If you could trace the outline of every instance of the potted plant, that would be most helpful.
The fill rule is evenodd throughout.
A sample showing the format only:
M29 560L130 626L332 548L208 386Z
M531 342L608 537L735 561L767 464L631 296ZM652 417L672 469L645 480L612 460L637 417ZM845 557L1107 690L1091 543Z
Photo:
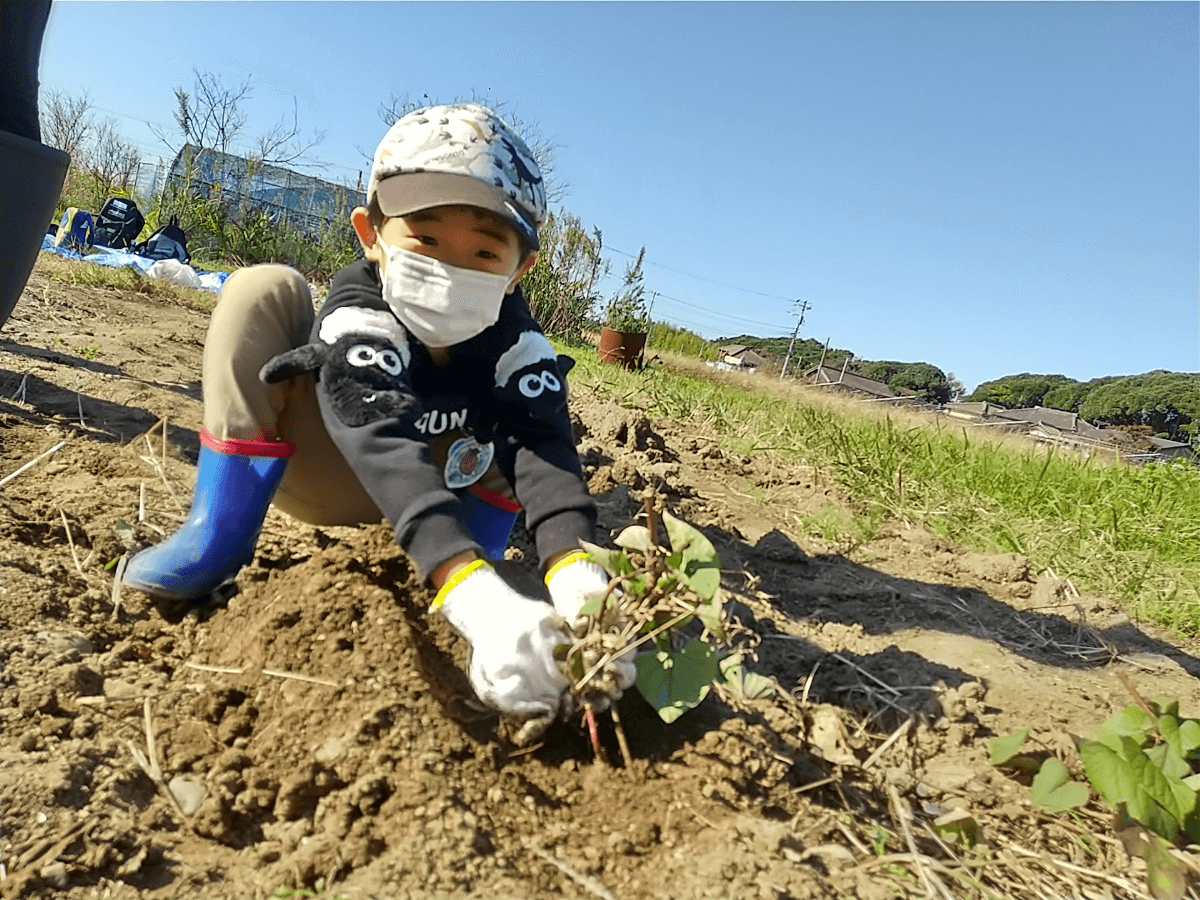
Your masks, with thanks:
M604 323L600 335L599 357L601 362L619 364L631 370L636 368L644 350L649 322L645 299L645 289L642 271L645 249L643 245L634 262L626 268L622 286L604 308Z

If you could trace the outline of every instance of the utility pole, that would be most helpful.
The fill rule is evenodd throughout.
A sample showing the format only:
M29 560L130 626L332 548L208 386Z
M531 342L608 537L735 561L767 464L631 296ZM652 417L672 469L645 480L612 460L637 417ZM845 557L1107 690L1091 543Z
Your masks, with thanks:
M797 305L799 310L797 322L791 340L787 354L781 370L780 380L783 380L798 334L799 329L803 322L805 314L810 307L810 303L806 300L802 301L799 299L793 301L793 314L797 314L795 311Z

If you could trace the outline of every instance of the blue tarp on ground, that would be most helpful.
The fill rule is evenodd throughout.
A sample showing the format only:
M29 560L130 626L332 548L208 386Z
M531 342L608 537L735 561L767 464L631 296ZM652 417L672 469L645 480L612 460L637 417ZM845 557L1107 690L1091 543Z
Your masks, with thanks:
M128 251L96 246L86 255L68 249L54 246L54 235L46 234L43 239L42 251L51 252L68 259L86 261L92 263L116 268L123 267L137 268L143 275L147 274L156 261L139 256ZM194 270L199 279L201 289L213 292L218 292L229 273L222 271L210 272L199 270Z

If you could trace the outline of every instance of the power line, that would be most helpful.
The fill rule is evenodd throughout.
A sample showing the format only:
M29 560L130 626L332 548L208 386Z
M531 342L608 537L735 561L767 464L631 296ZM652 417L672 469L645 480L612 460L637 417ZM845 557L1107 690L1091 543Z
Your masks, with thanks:
M777 323L769 323L714 311L710 309L686 302L672 296L657 292L659 297L672 301L707 314L726 319L773 328L780 328L781 326Z
M732 290L736 290L757 296L791 303L791 298L787 298L756 291L735 285L732 285L690 272L665 265L651 260L647 260L648 264L663 268L669 271ZM611 247L605 247L615 253L632 258L636 255Z

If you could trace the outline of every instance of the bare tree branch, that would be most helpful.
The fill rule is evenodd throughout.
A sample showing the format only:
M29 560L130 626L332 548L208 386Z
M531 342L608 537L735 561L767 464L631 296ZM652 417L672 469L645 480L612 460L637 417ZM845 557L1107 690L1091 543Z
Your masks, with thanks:
M128 191L132 186L134 174L139 164L140 156L136 148L122 140L112 119L106 121L95 130L95 134L84 163L85 169L94 175L107 194L111 194L117 189Z
M195 94L192 110L194 135L199 146L229 153L236 139L246 124L246 118L241 106L251 95L251 80L248 76L240 85L227 89L216 74L194 70L195 80Z
M246 117L242 107L252 93L252 83L249 77L235 87L226 87L219 77L213 73L193 70L194 78L193 88L191 92L180 86L174 87L176 106L173 116L178 136L183 138L181 143L152 124L151 130L175 155L182 146L189 144L201 149L211 149L226 153L232 152L234 145L246 124Z
M85 146L94 124L91 98L86 90L76 97L59 90L51 90L44 96L41 114L42 138L43 142L66 152L74 158L78 156Z
M298 124L298 101L293 97L293 109L290 126L284 117L256 139L252 157L260 163L268 165L293 165L304 164L310 151L324 140L327 132L321 131L315 132L311 141L304 143L300 137L300 130Z

